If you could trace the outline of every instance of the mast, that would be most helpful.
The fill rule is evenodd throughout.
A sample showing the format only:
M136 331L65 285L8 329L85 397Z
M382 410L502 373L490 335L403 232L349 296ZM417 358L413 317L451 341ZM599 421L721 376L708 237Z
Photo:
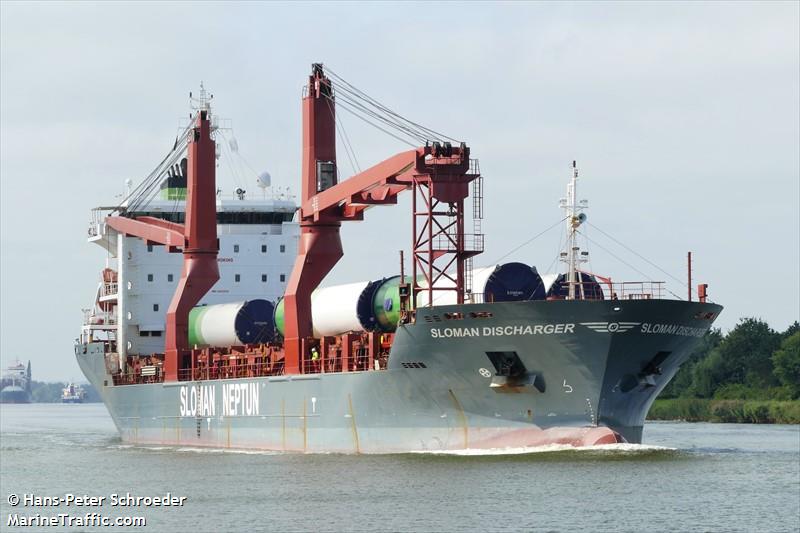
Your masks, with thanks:
M176 381L187 376L184 371L195 367L188 341L189 312L200 301L219 279L217 260L218 248L216 209L216 145L212 134L216 130L210 109L211 98L202 85L200 95L195 99L190 92L190 99L196 112L191 115L192 124L186 131L187 171L185 223L179 224L148 216L136 216L136 208L131 209L130 202L125 209L132 211L129 216L108 216L105 220L106 225L118 233L118 258L120 269L118 278L119 295L124 294L125 281L124 262L124 242L127 235L138 237L149 243L164 245L171 252L183 251L183 269L166 314L164 369L165 381ZM118 313L121 318L117 343L121 370L125 368L125 353L128 348L126 338L124 297L118 300ZM177 142L173 152L179 148Z
M587 219L583 210L589 206L586 200L577 201L577 189L578 171L574 159L572 165L572 176L567 188L567 196L560 203L565 212L565 219L567 223L566 246L566 251L561 253L561 260L567 264L568 270L567 274L568 300L584 299L585 295L584 288L578 277L580 270L579 265L587 261L588 252L581 252L577 242L577 229Z

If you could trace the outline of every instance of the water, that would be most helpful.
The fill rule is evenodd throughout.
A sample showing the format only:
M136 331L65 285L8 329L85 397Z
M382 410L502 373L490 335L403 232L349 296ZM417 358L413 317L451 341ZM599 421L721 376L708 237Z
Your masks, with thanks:
M72 405L33 404L0 406L0 531L64 530L57 528L7 527L8 513L55 515L59 513L145 516L148 527L116 527L118 531L177 532L260 531L615 531L800 531L800 426L666 423L650 423L645 428L645 445L616 445L577 450L560 447L446 454L411 454L378 456L300 455L166 447L138 447L122 444L102 404ZM11 493L59 496L68 493L107 497L105 506L89 508L12 508L6 501ZM112 493L159 497L167 492L188 498L183 507L112 507L107 503ZM101 528L84 527L71 530L108 531Z

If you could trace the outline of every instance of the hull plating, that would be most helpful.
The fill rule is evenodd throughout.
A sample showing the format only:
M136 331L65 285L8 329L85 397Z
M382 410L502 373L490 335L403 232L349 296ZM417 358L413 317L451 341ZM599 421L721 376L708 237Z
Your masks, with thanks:
M132 443L241 448L305 452L379 453L476 448L496 448L561 444L588 445L622 441L640 443L642 427L648 408L714 321L706 317L720 313L718 305L659 300L647 301L543 301L447 306L418 310L417 324L399 327L386 370L209 381L114 386L105 369L101 343L75 346L78 361L86 376L99 391L123 439ZM490 354L515 354L525 372L511 379L501 376Z

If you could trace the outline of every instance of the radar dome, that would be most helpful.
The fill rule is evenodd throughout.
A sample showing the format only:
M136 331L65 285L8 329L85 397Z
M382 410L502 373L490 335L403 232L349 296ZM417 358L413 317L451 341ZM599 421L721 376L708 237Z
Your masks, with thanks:
M260 174L257 179L257 185L263 189L269 187L271 184L271 175L265 171Z

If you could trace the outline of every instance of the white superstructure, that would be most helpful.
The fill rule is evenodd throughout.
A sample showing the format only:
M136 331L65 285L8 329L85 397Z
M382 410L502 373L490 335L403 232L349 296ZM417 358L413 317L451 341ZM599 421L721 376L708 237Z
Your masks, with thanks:
M137 237L122 237L102 221L111 208L93 209L88 240L103 247L108 252L107 267L101 275L94 307L86 310L82 335L88 340L90 336L114 341L121 360L128 354L146 355L163 352L166 312L180 278L183 258L181 253L171 253L163 246L148 244ZM284 292L298 248L299 225L293 220L297 205L291 200L276 198L249 199L245 195L242 199L217 199L219 250L218 259L220 279L200 303L215 304L262 298L275 302ZM182 223L185 202L172 200L152 200L142 211L129 214L133 216L151 216Z
M93 208L88 231L88 241L102 246L107 252L106 268L102 270L93 306L85 311L80 341L84 343L102 339L108 341L107 351L116 354L120 366L124 366L128 355L147 355L164 352L166 313L180 279L183 262L183 253L172 253L164 246L149 243L137 237L123 236L106 224L106 216L111 214L129 217L152 217L175 223L184 223L187 180L186 145L192 120L181 126L171 152L139 186L132 189L132 180L126 180L125 200L117 206ZM217 187L221 185L227 165L228 178L234 181L233 194L223 195L222 189L217 189L216 208L219 244L218 261L220 278L199 304L231 303L260 298L275 302L283 295L298 250L299 226L294 220L297 205L288 191L271 187L270 173L256 174L241 155L229 121L212 115L212 136L216 141ZM210 114L212 97L201 83L198 95L188 94L192 113L202 111ZM242 181L248 175L254 179L259 191L248 196ZM220 168L220 159L226 163Z

